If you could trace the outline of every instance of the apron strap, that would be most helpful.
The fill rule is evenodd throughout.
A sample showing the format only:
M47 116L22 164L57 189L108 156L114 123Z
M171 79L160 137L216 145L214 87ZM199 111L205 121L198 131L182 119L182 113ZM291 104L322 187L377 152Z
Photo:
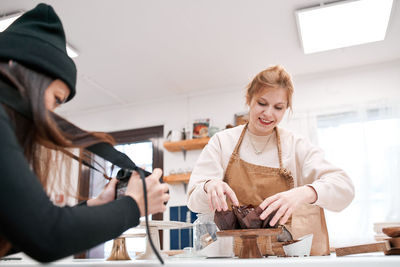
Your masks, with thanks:
M234 154L238 155L239 153L239 148L241 144L243 139L248 126L248 123L246 123L244 127L237 143L234 149L233 154Z
M281 144L279 132L278 127L275 127L274 129L276 134L277 146L278 152L279 164L279 168L282 169L283 169L282 156Z
M277 142L278 153L279 163L279 170L280 174L284 176L287 180L289 184L289 188L291 189L294 188L294 180L293 176L290 171L286 169L283 167L282 156L281 144L279 131L278 128L279 127L275 127Z
M279 132L278 127L274 127L275 135L276 133L277 146L279 162L279 168L282 169L283 169L282 156L281 144ZM248 127L248 123L246 123L244 127L237 143L233 151L233 154L238 155L239 155L239 148L241 144L245 134Z

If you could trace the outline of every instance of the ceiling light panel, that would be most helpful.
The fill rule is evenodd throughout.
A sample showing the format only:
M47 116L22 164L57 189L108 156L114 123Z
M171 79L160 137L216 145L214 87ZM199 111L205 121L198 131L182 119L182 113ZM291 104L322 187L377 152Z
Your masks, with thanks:
M299 10L295 11L299 33L304 53L308 54L328 50L384 40L392 8L393 0L355 0L351 1L343 1L311 8Z

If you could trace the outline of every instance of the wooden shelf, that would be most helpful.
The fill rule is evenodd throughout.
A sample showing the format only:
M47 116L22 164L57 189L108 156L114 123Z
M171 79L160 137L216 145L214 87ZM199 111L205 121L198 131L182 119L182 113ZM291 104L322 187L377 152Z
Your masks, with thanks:
M191 150L202 149L209 142L210 138L206 136L206 138L193 139L174 142L164 142L164 148L169 151L172 152L178 152L183 151L184 159L185 159L187 150ZM189 171L188 173L184 173L174 174L167 176L163 176L163 180L165 183L174 184L181 183L188 184L190 177L191 173Z
M190 173L173 174L174 175L165 176L163 177L163 181L166 183L172 184L179 183L188 183L190 178L191 173L189 172Z
M185 140L174 142L165 142L164 144L164 148L171 152L176 152L185 150L192 150L201 149L207 144L210 139L211 138L207 137L205 138L193 139Z

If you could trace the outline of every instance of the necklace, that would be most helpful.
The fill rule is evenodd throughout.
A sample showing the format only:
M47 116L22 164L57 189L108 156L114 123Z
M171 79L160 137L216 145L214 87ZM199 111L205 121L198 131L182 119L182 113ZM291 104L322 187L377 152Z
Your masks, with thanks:
M263 147L262 147L259 151L256 147L251 136L251 134L249 134L249 139L252 146L256 155L259 155L264 151L268 144L273 134L272 132L268 137L268 138Z

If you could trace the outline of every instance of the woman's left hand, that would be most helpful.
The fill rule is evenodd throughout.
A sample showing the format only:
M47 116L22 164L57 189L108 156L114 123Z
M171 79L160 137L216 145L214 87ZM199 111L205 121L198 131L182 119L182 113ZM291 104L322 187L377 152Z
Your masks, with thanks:
M292 213L299 204L310 203L314 203L317 199L317 194L315 190L310 186L301 186L290 190L278 193L265 199L259 206L263 211L260 216L260 219L264 220L269 215L276 210L276 213L270 222L270 226L274 226L279 220L280 224L285 224L289 218Z
M118 182L119 181L115 178L112 178L103 191L97 197L93 199L89 199L87 202L87 206L95 206L105 204L114 200L115 199L115 195L116 185Z

